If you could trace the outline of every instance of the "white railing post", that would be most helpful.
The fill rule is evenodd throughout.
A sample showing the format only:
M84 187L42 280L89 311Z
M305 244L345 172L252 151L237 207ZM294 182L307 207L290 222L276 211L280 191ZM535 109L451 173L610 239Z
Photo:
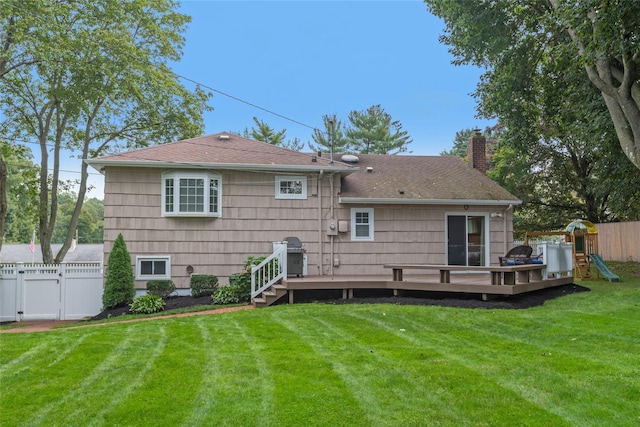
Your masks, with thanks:
M254 298L268 288L286 276L287 246L287 241L283 242L273 242L273 253L257 266L253 266L251 272L251 298ZM273 260L277 260L275 267Z

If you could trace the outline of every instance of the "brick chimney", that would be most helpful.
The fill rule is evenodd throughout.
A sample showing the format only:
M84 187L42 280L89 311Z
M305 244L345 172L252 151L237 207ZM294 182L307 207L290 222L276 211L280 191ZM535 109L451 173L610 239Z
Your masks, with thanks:
M475 134L468 139L468 162L471 167L478 170L484 174L486 174L486 141L485 137L480 134L480 129L474 129Z

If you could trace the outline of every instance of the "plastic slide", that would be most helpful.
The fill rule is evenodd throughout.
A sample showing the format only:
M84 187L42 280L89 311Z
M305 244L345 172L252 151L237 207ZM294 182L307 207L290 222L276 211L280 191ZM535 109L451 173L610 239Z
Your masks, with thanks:
M602 275L606 278L611 282L620 282L620 277L612 272L608 267L603 259L597 253L589 255L591 260L596 266Z

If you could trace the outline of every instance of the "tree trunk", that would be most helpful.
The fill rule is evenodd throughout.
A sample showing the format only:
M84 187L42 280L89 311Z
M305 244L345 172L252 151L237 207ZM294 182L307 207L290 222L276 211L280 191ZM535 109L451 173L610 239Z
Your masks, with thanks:
M0 231L2 234L0 237L0 251L3 243L4 233L4 228L7 209L7 203L6 196L7 190L6 186L7 178L7 171L5 163L2 154L0 154Z
M634 98L632 94L635 83L626 83L625 80L630 79L635 80L635 66L624 72L623 84L616 88L613 83L613 75L609 61L601 59L597 61L597 75L586 65L588 75L593 84L600 89L599 85L605 84L609 86L610 90L601 90L601 92L615 128L617 136L623 151L633 164L640 169L640 105Z

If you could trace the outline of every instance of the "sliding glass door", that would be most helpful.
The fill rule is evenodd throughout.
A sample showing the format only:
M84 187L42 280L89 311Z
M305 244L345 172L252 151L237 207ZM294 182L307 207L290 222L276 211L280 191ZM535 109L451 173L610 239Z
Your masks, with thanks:
M482 266L486 265L486 257L488 244L487 239L488 233L486 215L449 214L447 218L447 264L452 265L475 266Z

